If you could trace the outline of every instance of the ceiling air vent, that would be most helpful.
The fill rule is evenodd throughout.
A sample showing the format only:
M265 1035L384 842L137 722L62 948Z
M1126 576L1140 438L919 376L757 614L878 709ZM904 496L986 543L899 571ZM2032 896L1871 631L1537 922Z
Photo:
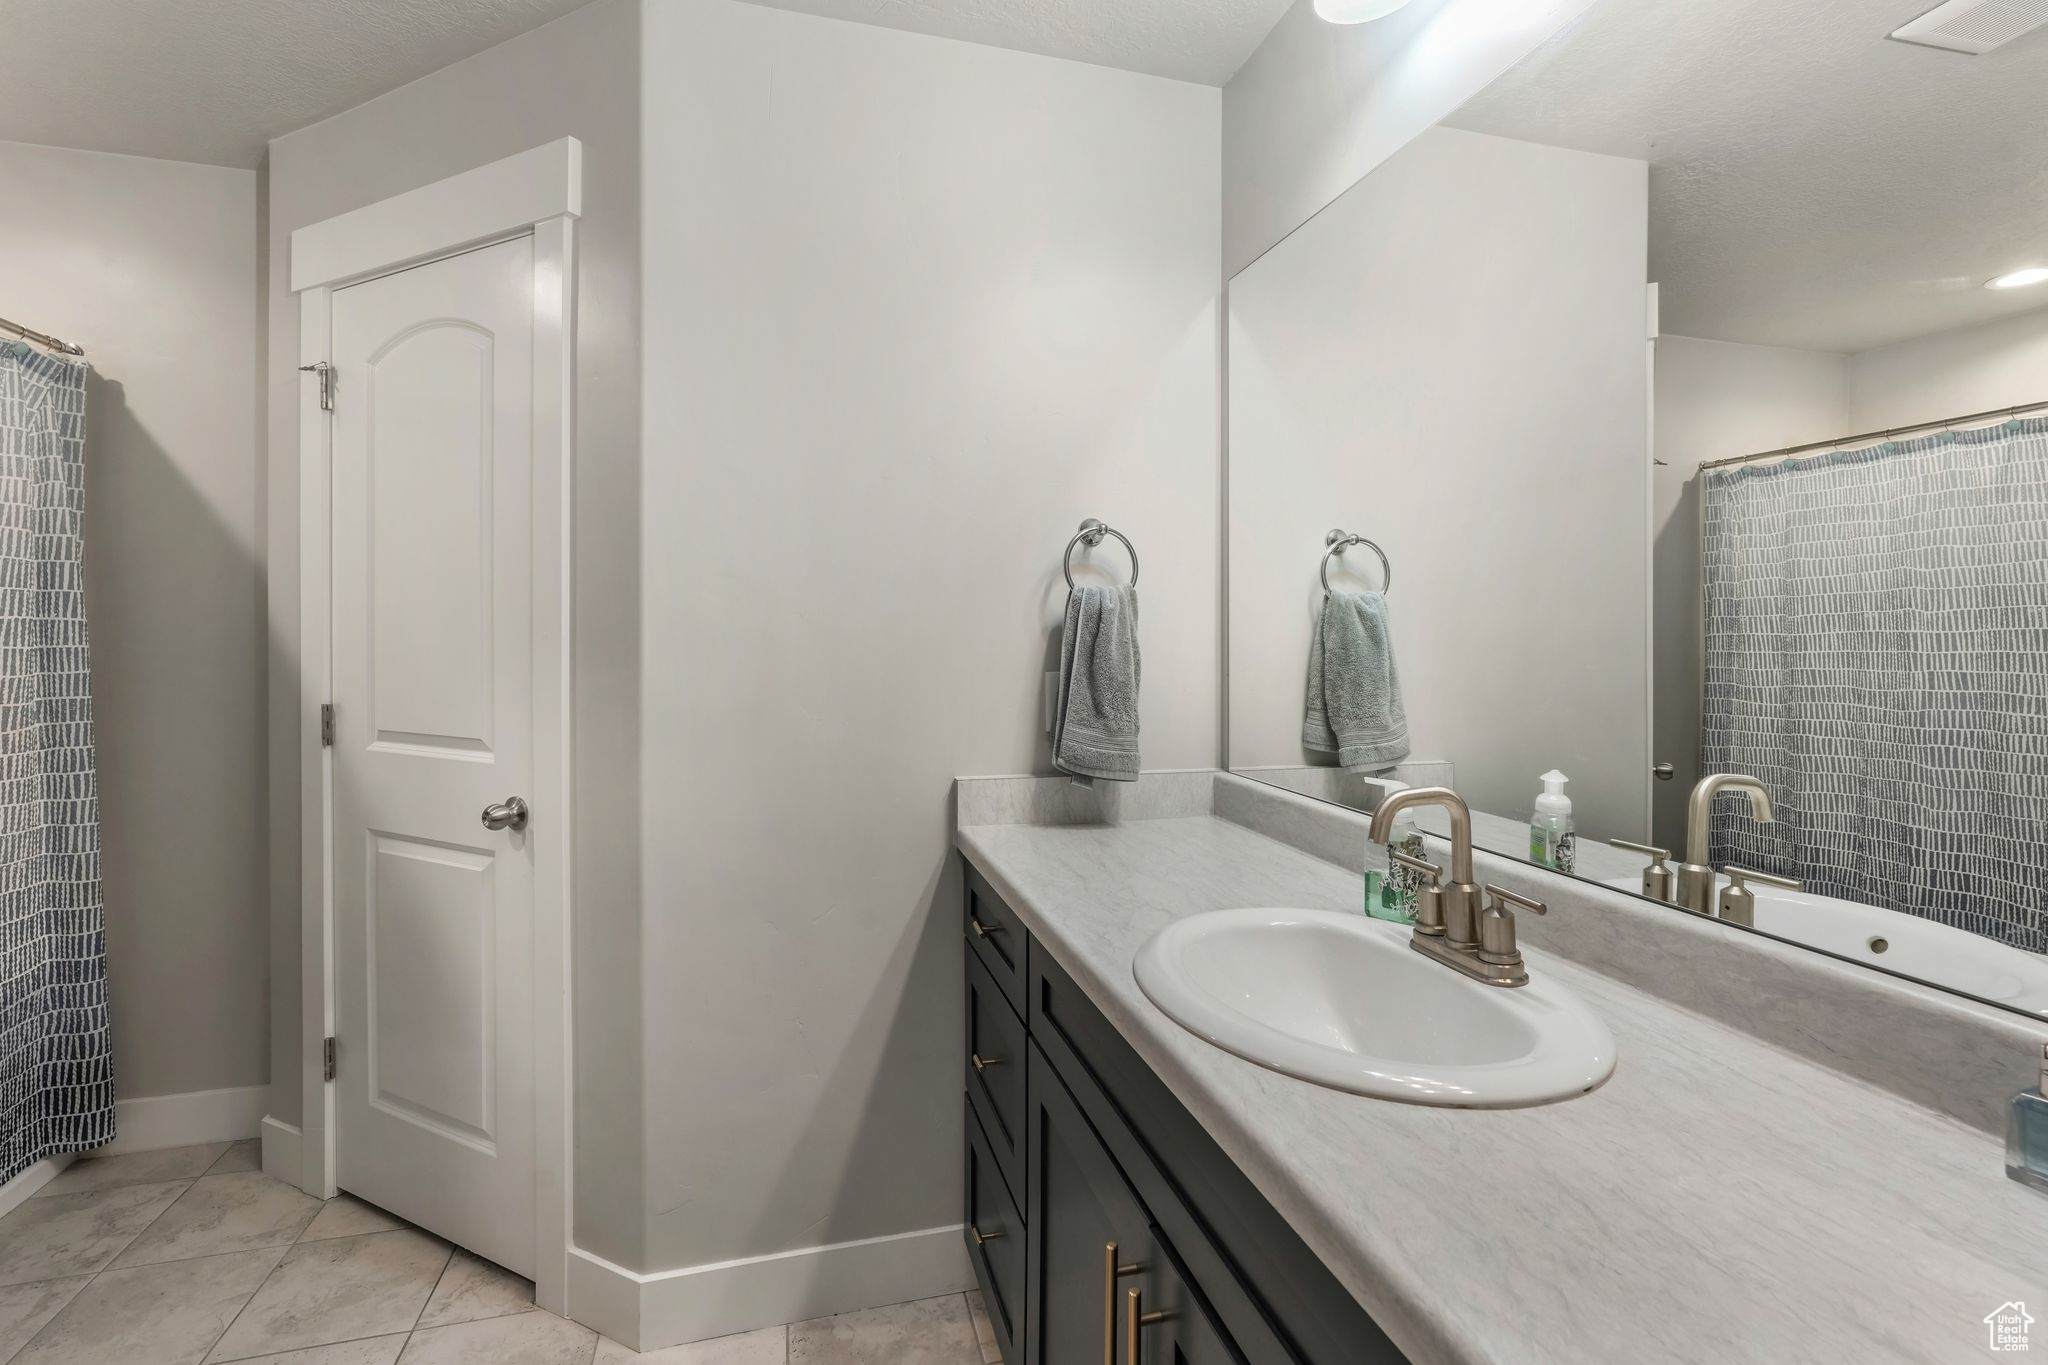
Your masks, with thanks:
M1895 40L1980 56L2010 43L2048 23L2048 0L1951 0L1889 35Z

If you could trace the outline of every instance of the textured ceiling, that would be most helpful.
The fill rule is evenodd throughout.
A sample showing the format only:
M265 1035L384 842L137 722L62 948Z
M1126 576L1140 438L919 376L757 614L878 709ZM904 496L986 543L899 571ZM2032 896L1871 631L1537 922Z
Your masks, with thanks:
M1651 278L1661 283L1663 329L1669 333L1851 353L1911 337L2048 306L2048 288L1991 293L1981 283L2018 266L2048 263L2048 30L1985 57L1970 57L1887 41L1886 34L1930 8L1934 0L1603 0L1593 11L1447 120L1453 126L1543 143L1650 159L1652 167Z
M1288 9L1293 0L753 0L775 7L1075 60L1215 86L1225 85Z
M318 121L578 8L585 0L0 0L0 139L243 167L255 167L269 138Z

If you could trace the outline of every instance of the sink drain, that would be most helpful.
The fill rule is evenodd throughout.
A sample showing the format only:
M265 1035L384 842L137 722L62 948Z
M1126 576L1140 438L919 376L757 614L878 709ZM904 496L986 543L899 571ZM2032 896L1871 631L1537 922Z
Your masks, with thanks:
M1887 952L1889 945L1888 939L1881 937L1872 937L1868 942L1868 946L1874 954L1881 954Z

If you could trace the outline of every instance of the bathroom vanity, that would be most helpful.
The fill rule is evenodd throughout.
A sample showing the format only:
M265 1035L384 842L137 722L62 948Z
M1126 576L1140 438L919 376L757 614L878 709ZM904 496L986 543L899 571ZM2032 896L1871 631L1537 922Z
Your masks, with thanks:
M1154 1006L1133 979L1133 959L1167 925L1204 911L1260 905L1355 910L1365 822L1354 814L1225 774L1148 775L1111 815L1057 778L962 781L955 839L964 863L967 1248L1009 1365L1336 1364L1340 1362L1925 1360L1958 1358L1978 1346L1982 1315L2048 1280L2048 1203L2004 1178L1995 1128L2005 1098L2026 1080L2025 1020L1480 853L1482 877L1550 900L1550 912L1527 936L1531 979L1559 981L1607 1022L1620 1051L1613 1077L1591 1093L1543 1106L1486 1110L1428 1107L1349 1095L1259 1067L1188 1033ZM1686 997L1705 952L1784 1006L1741 993ZM1855 1038L1913 1037L1887 1059ZM1806 973L1797 996L1783 988L1785 972Z
M1195 1365L1394 1362L1404 1359L1366 1313L1158 1078L970 860L964 870L967 955L967 1241L1005 1361L1041 1365L1101 1359L1108 1365L1154 1360Z

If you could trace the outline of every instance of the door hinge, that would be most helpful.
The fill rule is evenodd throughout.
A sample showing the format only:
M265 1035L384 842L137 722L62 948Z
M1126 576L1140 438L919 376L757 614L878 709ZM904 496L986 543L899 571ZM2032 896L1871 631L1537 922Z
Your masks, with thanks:
M323 747L332 747L335 741L335 709L332 703L323 703L320 708L320 742Z
M322 361L298 367L303 372L311 372L316 374L318 384L319 404L323 411L331 412L335 410L336 370L332 363Z
M324 1039L323 1046L323 1061L324 1079L330 1082L335 1081L337 1074L337 1040L331 1036Z

